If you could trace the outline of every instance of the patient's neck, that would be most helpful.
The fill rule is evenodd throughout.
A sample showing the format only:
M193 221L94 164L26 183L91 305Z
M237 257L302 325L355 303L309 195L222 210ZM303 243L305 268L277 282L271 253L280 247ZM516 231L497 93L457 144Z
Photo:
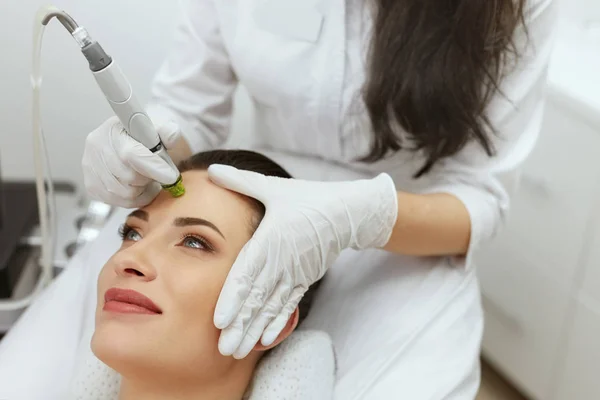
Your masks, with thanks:
M147 374L136 376L123 376L120 389L119 400L137 400L141 399L148 400L241 400L250 382L254 371L255 363L238 363L235 368L218 378L208 382L199 377L193 380L167 378L164 373L159 376L151 376Z

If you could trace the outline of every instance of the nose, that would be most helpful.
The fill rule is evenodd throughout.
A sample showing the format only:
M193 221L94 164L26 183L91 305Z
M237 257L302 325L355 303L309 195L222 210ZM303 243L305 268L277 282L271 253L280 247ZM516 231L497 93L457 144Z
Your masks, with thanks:
M134 278L146 281L150 281L155 279L157 275L157 270L152 262L152 257L144 252L137 249L135 244L129 248L122 250L117 256L115 260L115 271L119 276L127 278Z

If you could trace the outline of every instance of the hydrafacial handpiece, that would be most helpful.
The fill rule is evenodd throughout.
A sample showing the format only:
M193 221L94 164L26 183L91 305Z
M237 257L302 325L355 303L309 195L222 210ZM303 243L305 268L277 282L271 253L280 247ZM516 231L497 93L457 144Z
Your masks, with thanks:
M152 122L134 95L131 85L117 64L89 34L85 28L81 27L67 14L62 12L49 13L43 22L44 26L55 16L72 35L79 45L82 52L88 61L90 68L98 84L116 115L124 126L128 134L147 148L153 153L159 156L176 170L177 168L168 154ZM177 180L168 184L164 184L161 186L175 197L183 195L185 191L180 173Z

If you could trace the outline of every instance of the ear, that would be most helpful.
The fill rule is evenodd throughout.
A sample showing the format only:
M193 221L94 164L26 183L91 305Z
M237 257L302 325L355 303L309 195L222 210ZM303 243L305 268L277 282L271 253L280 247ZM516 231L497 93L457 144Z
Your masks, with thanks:
M254 350L257 351L264 351L269 350L275 347L285 340L295 329L297 327L299 318L299 311L298 306L289 318L287 323L284 328L276 339L271 345L267 346L262 345L260 341L255 345Z

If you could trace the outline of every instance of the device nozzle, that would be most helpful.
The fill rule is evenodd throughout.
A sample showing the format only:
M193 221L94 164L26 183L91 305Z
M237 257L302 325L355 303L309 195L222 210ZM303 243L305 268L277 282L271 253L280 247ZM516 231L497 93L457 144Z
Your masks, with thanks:
M180 174L176 182L172 184L168 185L162 185L162 188L167 191L174 197L179 197L185 194L185 188L183 184L182 176Z

